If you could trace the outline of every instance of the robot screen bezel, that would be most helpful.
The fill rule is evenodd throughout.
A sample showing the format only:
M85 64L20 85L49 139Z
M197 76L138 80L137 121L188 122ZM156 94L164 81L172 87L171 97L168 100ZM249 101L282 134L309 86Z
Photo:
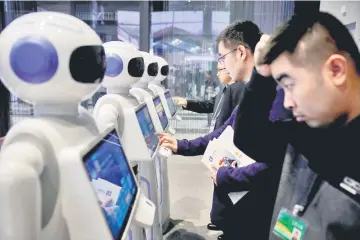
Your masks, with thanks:
M163 131L165 131L168 127L170 123L168 118L167 117L165 112L165 108L163 104L159 95L155 95L152 100L153 100L153 102L156 110L157 105L156 107L155 102L155 101L159 102L159 103L161 106L163 110L164 117L166 118L166 126L163 126L163 124L162 119L161 121L158 111L157 113L157 109L156 111L159 118L159 120L161 124Z
M138 107L134 109L136 118L138 121L137 116L137 112L142 110L143 108L147 108L148 111L150 116L151 121L155 129L154 119L152 117L149 110L147 104L145 103L143 103L138 106ZM157 145L155 149L149 149L146 143L147 142L145 142L147 150L150 151L151 151L151 153L149 152L150 157L153 158L156 154L158 151L160 144L159 146L160 141L158 139ZM145 141L139 122L138 122L141 133L142 136L144 141ZM155 133L156 135L156 132Z
M172 98L171 93L169 90L166 90L164 93L164 95L167 102L168 100L167 94L169 95L169 99L171 100L173 106L173 110L175 111L171 112L170 113L172 117L175 116L176 112L176 106ZM169 109L170 111L170 107L169 105Z
M102 131L101 135L88 144L80 153L80 156L83 162L82 166L83 166L85 173L88 175L85 165L86 160L85 159L95 151L99 146L103 144L102 140L108 136L111 132L115 132L119 140L121 146L120 147L126 159L128 160L120 139L119 134L115 126L112 125L103 132ZM113 240L121 240L123 235L129 228L131 223L131 219L135 211L135 207L140 193L140 188L138 184L137 178L133 171L133 169L127 160L126 162L129 169L135 184L136 190L135 188L134 197L129 205L129 209L125 217L123 226L119 231L118 236ZM112 236L111 230L109 226L105 216L103 212L102 213L103 219L105 224L108 228L110 235ZM97 200L96 194L94 190L94 194ZM89 185L91 183L89 177ZM99 207L100 209L100 204Z

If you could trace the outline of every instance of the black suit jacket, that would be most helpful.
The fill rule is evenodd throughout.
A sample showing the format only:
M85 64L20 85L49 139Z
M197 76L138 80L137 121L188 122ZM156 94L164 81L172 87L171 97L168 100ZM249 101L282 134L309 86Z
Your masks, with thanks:
M221 108L221 112L216 120L214 129L216 129L224 124L229 117L230 117L233 110L239 103L242 97L243 93L245 89L245 85L242 81L238 81L226 87L226 88L220 108ZM199 113L213 113L216 109L219 101L223 92L224 91L220 91L216 96L209 100L198 101L188 100L187 105L184 109L187 110Z

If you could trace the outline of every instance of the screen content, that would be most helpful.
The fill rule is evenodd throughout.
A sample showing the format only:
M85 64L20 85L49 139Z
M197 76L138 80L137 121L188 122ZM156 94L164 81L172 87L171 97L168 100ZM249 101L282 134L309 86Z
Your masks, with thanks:
M155 128L152 121L148 110L146 106L147 105L144 105L138 109L136 113L137 118L143 135L145 140L146 144L151 156L155 153L159 140L159 139L155 133L156 133Z
M158 96L154 98L153 101L154 104L158 115L162 126L162 129L165 130L168 124L168 120L164 110L164 108L161 101L159 96Z
M171 116L174 116L176 112L176 108L170 93L170 91L167 91L166 90L165 95L167 102L168 105L170 110Z
M112 131L88 153L84 157L83 161L94 190L96 193L104 215L114 240L119 240L123 234L129 218L137 192L137 186L133 175L131 172L131 168L128 163L122 147L119 141L116 131Z

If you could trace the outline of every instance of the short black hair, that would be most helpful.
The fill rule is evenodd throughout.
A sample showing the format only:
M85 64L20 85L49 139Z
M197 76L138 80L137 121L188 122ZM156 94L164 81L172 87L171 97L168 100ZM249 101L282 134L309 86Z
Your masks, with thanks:
M355 63L358 73L360 73L360 56L358 48L351 34L348 30L337 18L330 14L325 12L318 12L309 16L305 15L295 15L272 36L269 41L269 47L260 61L259 63L270 64L283 53L286 52L293 54L295 51L299 41L309 32L311 32L315 24L318 24L324 28L328 33L334 46L336 47L338 51L348 53Z
M236 47L237 45L244 44L252 51L252 54L254 52L256 44L258 43L262 35L262 33L258 26L253 22L251 21L235 21L223 30L220 34L217 39L217 43L223 42L225 46L226 47L233 46L231 47Z

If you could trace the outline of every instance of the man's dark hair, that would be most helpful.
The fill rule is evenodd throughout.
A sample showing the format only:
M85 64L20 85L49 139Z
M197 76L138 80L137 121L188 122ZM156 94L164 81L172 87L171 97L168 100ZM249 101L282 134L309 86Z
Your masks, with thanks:
M234 48L242 44L249 48L253 54L256 45L259 41L262 35L262 33L257 25L251 21L236 21L224 29L220 34L217 39L217 43L223 42L224 46L228 48Z
M323 39L323 43L333 47L336 52L343 53L348 53L355 63L358 73L360 73L360 56L358 48L351 34L345 26L336 18L328 13L321 12L308 16L300 15L294 16L273 35L269 40L269 44L267 49L264 49L264 52L260 54L260 63L270 64L283 53L286 52L290 53L291 55L295 52L300 40L309 41L309 45L312 40L310 36L308 40L306 37L311 35L315 30L316 26L320 26L327 32ZM325 49L327 46L313 46L318 50ZM306 56L306 61L312 58L317 56ZM310 51L310 53L318 54L319 51Z

